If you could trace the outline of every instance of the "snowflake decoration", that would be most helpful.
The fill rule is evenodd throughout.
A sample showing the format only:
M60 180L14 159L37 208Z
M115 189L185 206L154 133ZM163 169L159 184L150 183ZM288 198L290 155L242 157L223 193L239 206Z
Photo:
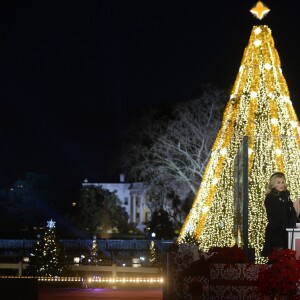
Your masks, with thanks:
M50 221L47 221L47 227L51 229L54 228L55 228L55 224L56 222L51 219Z

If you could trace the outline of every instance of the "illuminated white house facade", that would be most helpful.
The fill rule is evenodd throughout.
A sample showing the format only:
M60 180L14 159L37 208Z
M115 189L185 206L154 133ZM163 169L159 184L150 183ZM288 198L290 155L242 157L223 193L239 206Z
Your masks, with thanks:
M115 192L121 202L122 207L124 207L128 214L130 223L134 223L139 230L144 231L146 224L150 219L150 210L147 204L147 194L146 196L147 184L140 182L128 183L124 182L124 175L120 174L120 183L91 183L86 180L82 183L82 187L87 188L102 188L110 191L111 192Z

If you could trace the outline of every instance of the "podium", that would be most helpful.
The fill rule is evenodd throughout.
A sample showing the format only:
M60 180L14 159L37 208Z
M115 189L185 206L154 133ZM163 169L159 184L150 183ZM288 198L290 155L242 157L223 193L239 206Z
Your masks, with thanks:
M297 223L297 224L296 228L288 228L286 229L288 233L288 248L294 250L296 250L296 256L297 260L299 260L300 252L300 223Z

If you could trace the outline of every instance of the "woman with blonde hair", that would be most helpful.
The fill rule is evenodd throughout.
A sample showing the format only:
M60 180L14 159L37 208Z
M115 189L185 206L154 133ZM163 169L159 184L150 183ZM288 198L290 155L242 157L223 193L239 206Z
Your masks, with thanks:
M264 203L266 211L268 222L265 231L265 241L261 255L265 257L268 257L274 249L284 249L288 247L288 234L285 228L293 228L296 224L296 212L292 202L290 198L290 193L287 188L285 175L281 172L276 172L270 177L266 192L266 195Z

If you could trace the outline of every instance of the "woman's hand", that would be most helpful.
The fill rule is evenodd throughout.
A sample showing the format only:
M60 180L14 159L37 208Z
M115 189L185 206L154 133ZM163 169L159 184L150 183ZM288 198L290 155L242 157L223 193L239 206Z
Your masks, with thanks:
M293 203L293 205L295 209L297 215L297 219L299 217L300 213L300 198L297 198Z

